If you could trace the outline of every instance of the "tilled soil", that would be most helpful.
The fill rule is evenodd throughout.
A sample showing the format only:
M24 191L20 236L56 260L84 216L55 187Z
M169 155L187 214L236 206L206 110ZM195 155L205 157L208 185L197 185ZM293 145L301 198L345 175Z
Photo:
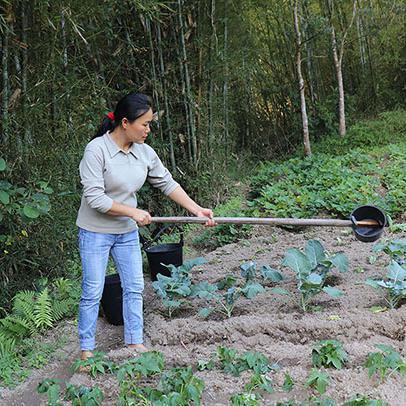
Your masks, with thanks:
M372 254L372 245L357 241L349 231L335 228L309 228L294 232L277 228L262 227L257 229L254 237L235 244L231 244L204 255L208 263L196 268L193 274L194 280L216 282L228 274L240 275L239 265L249 260L255 260L259 270L264 264L280 269L280 263L287 248L293 247L302 248L308 239L319 239L330 252L344 251L350 261L350 271L344 274L334 271L330 283L344 291L345 295L339 298L332 298L323 293L316 297L312 304L318 309L304 314L289 297L271 293L270 289L250 300L240 299L231 318L214 313L204 320L197 315L200 308L204 306L204 300L192 300L170 320L167 316L147 277L145 291L145 337L147 346L164 354L167 367L191 365L195 367L198 360L208 360L220 345L237 349L241 353L249 350L262 352L281 367L279 371L270 373L276 393L263 395L263 405L270 405L277 401L295 400L304 401L316 393L304 385L311 370L311 349L317 341L325 339L336 339L342 342L350 358L342 370L327 370L331 378L325 397L332 397L339 405L358 393L386 401L391 406L406 406L406 378L394 373L382 384L375 377L369 378L364 363L369 352L377 351L375 344L391 345L406 358L406 304L397 309L374 313L370 310L372 306L385 306L382 293L364 284L365 278L385 275L389 257L382 253L372 265L368 259ZM95 379L83 374L73 374L68 366L79 354L77 349L76 328L71 326L63 333L69 336L65 360L56 362L37 372L24 384L12 391L3 391L1 405L29 405L46 404L46 399L35 394L37 382L47 377L63 378L73 384L100 385L105 395L104 405L117 405L118 387L116 376L104 375ZM217 369L210 371L196 371L196 375L205 381L202 405L229 405L231 395L242 392L245 384L249 382L252 373L246 371L239 377L234 377ZM111 360L122 361L122 328L109 325L103 319L99 319L98 330L99 350L106 352ZM285 268L283 272L287 279L282 285L293 293L295 289L294 274ZM281 390L285 374L289 372L295 383L293 390L287 394ZM269 288L276 286L272 283L267 283Z

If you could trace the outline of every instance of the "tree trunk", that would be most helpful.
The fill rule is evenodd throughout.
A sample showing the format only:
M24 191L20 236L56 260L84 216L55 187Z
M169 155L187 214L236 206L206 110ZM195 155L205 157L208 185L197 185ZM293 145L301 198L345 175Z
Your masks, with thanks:
M172 173L175 174L176 170L176 164L173 139L171 122L170 121L170 116L167 89L166 77L164 61L162 53L161 28L158 22L156 27L157 37L158 53L160 64L161 76L165 110L164 114L165 118L166 126L168 134L170 151L169 151ZM160 119L160 117L157 118Z
M24 147L24 152L27 153L31 144L32 146L31 126L27 116L28 112L27 108L29 101L27 93L27 82L28 60L28 52L27 48L28 47L27 38L27 30L28 26L27 21L26 7L26 3L22 1L21 7L22 29L22 42L27 45L22 51L22 70L21 74L22 78L21 82L22 84L22 109L24 132L24 137L23 141Z
M224 12L224 38L223 61L224 72L223 93L223 108L224 132L223 130L224 138L224 143L225 161L227 165L228 157L229 130L228 128L229 124L228 105L228 69L227 58L228 32L227 9L227 1L225 1L224 6L225 7Z
M183 0L178 0L178 18L180 30L181 54L181 65L183 69L184 77L185 90L186 102L186 108L188 112L188 124L190 132L191 152L191 161L196 167L197 163L197 143L195 126L194 117L194 111L193 100L191 90L190 78L189 73L185 41L184 26L182 11L182 4Z
M345 100L343 80L342 71L342 61L338 54L336 39L335 31L334 27L331 27L332 45L332 50L335 69L336 73L337 81L339 96L339 135L343 137L346 133L346 127L345 106Z
M332 49L334 64L336 72L338 89L339 93L339 135L343 138L346 134L345 100L343 79L342 68L342 63L346 38L351 27L354 21L356 13L357 0L353 0L353 8L351 20L347 28L343 32L340 47L337 46L336 34L333 22L333 4L332 0L328 0L329 14L331 30Z
M301 35L299 26L298 9L298 0L295 0L294 5L294 24L296 36L296 66L299 83L299 88L301 105L301 109L303 132L303 137L304 151L306 156L311 156L311 150L309 134L308 125L308 120L306 108L306 102L305 95L304 82L302 74L301 63Z
M9 87L8 64L8 43L9 35L7 27L4 31L2 46L2 72L3 70L2 79L3 84L2 95L2 130L1 139L3 144L7 144L8 140L8 136L9 118L8 114L9 94Z

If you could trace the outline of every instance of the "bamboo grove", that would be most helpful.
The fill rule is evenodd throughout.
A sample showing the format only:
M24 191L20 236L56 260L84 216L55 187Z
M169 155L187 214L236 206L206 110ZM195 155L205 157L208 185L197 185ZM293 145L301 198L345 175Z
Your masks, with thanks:
M30 259L24 266L30 269L51 269L52 258L61 262L70 251L66 248L74 243L74 219L80 190L77 169L83 148L115 101L128 91L141 91L153 97L155 109L161 113L158 127L150 142L177 178L194 193L210 202L219 193L225 175L236 162L245 158L260 160L297 150L303 142L303 102L306 102L306 126L311 142L316 142L327 133L345 134L345 122L339 120L340 106L344 108L346 122L402 105L404 96L404 26L405 6L402 0L132 0L31 0L2 0L0 19L1 45L1 157L8 163L7 181L26 185L39 180L47 181L55 192L51 219L43 220L38 227L42 234L33 238L30 250L20 247L19 255ZM16 221L3 217L1 228ZM1 258L2 267L9 263Z

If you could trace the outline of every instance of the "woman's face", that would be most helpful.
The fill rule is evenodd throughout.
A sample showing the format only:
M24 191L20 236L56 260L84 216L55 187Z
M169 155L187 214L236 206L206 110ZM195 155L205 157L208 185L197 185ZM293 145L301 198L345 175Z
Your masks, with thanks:
M146 113L141 116L131 123L127 119L123 119L122 124L129 142L140 144L144 143L150 131L150 123L153 118L153 113L151 108Z

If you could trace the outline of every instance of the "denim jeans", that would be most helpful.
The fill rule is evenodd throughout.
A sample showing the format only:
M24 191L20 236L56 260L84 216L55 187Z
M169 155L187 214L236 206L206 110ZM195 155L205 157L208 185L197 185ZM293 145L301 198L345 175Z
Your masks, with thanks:
M108 234L92 232L79 228L79 246L83 272L82 291L79 308L79 318L78 329L81 350L93 350L95 346L96 323L98 318L99 306L104 287L106 270L110 252L120 277L123 294L124 339L126 344L138 344L143 342L143 302L142 295L144 284L142 269L142 258L140 248L138 230L122 234Z

